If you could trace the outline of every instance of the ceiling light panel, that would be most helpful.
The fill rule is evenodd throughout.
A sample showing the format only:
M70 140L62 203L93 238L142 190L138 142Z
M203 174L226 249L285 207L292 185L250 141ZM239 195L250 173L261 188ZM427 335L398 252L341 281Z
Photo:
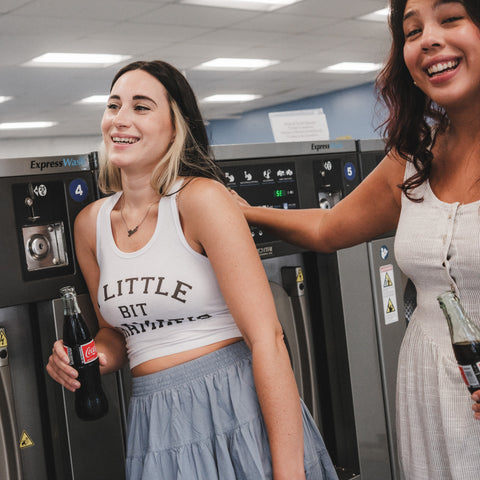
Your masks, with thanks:
M57 122L38 121L36 122L20 122L4 123L0 123L0 130L10 130L25 129L48 128L53 126L57 124Z
M280 63L276 60L262 59L234 58L216 58L216 59L203 63L193 68L199 70L212 70L223 71L221 70L230 71L235 70L239 71L244 70L250 71L268 67Z
M262 97L261 95L249 94L217 94L205 98L201 101L209 103L227 103L242 102L246 102L254 100Z
M109 66L131 58L130 56L126 55L97 54L81 53L62 53L50 52L35 58L24 64L24 66L70 67L88 67Z
M372 63L364 62L366 63L358 62L341 62L327 67L319 71L322 73L344 73L348 74L355 73L365 73L374 71L379 70L382 66L382 64L376 63Z
M77 102L75 103L84 104L101 104L106 105L109 97L109 95L93 95L88 97L84 98Z
M228 8L252 10L265 11L272 11L298 2L302 0L181 0L180 3L213 7Z
M385 22L387 21L390 14L390 8L388 7L383 9L375 11L369 14L358 17L358 19L362 20L373 21L381 22Z

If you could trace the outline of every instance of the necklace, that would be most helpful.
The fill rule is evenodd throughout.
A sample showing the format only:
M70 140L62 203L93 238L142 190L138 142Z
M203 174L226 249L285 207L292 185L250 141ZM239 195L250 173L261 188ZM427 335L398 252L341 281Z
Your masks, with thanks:
M147 217L148 214L151 208L156 202L156 201L150 203L143 218L141 220L134 228L130 229L129 228L124 217L123 211L125 203L124 196L121 210L120 211L121 217L124 224L127 230L128 236L129 237L130 237L136 233Z

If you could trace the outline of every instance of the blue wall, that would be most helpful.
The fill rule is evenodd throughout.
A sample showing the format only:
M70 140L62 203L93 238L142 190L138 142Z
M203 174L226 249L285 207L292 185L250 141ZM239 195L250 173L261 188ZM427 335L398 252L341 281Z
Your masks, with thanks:
M382 120L380 116L382 110L377 102L373 83L368 83L363 85L322 95L307 98L245 113L240 119L212 120L207 127L211 144L267 143L275 142L268 117L269 112L322 108L326 116L331 139L342 137L350 137L354 139L363 139L380 138L380 131L376 131Z

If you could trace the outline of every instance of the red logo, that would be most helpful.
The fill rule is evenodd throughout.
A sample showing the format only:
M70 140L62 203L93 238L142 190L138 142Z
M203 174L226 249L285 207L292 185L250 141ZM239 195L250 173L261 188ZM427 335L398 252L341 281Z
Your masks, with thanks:
M95 344L93 340L90 341L90 342L81 346L81 351L82 355L83 363L87 364L97 359L98 355Z

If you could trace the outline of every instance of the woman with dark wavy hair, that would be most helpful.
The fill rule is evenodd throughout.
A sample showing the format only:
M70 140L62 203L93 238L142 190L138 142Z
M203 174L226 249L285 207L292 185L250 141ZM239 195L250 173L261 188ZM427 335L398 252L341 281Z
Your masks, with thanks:
M94 340L99 352L102 373L114 371L128 361L132 376L132 392L128 413L126 467L127 480L334 480L338 478L319 431L299 395L268 281L245 219L225 187L223 175L210 154L205 127L192 89L182 74L168 63L139 61L122 68L112 82L109 100L102 120L103 146L99 183L103 191L112 194L85 207L75 219L75 242L77 257L96 312L100 329ZM61 340L56 342L46 370L53 378L73 392L79 387L76 370L70 367Z
M470 397L461 378L453 352L448 327L436 297L449 289L455 292L474 321L480 326L480 4L477 0L392 0L390 22L393 39L390 55L377 81L377 87L390 113L384 125L387 155L373 172L349 195L330 210L278 210L250 206L238 198L249 223L267 228L291 243L322 252L331 252L369 240L396 228L395 254L400 267L416 286L418 303L406 332L400 353L397 386L397 419L398 451L403 480L472 480L480 477L480 403L480 389Z

